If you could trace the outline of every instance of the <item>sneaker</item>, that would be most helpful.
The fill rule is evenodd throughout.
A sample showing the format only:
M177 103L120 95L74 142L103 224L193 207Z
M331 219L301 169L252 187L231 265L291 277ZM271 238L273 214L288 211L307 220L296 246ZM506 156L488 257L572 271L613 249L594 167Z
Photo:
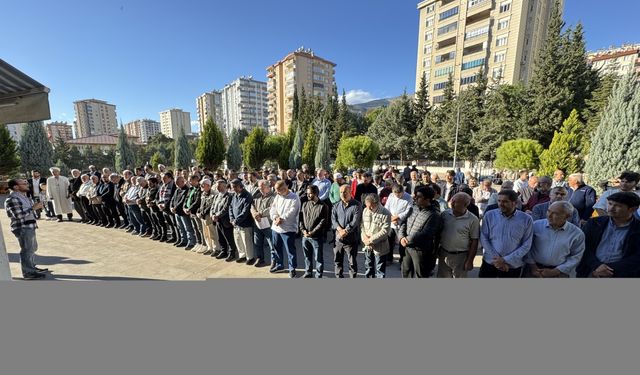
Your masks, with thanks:
M43 273L39 273L35 272L37 273L30 273L23 275L23 278L26 280L35 280L42 279L46 278L46 275Z
M280 271L284 270L284 266L279 266L275 265L268 271L271 273L276 273Z
M140 232L135 231L131 232L131 235L135 236L139 236L141 234L139 233Z
M310 272L305 272L303 276L303 278L313 278L313 274Z
M242 258L238 258L236 261L236 263L245 263L247 262L247 258L245 257L240 257Z

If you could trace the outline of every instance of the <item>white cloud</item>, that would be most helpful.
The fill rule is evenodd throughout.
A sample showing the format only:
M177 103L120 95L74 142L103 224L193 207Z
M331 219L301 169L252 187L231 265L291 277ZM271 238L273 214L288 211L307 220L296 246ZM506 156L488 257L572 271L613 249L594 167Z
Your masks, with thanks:
M374 97L371 93L360 89L352 90L346 92L346 97L347 103L351 105L363 103L378 99L378 98Z

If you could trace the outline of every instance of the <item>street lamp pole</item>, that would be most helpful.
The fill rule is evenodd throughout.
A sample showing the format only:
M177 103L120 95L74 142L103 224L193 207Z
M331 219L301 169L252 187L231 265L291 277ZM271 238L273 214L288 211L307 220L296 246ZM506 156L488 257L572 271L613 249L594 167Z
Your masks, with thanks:
M457 116L456 127L455 139L454 146L453 167L454 171L455 170L457 159L458 135L459 136L460 115L460 99L458 98Z

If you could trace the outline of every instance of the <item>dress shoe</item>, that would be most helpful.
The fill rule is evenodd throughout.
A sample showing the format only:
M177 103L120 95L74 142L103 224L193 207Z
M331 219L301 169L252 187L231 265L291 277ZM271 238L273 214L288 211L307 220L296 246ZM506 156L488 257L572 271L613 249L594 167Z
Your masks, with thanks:
M226 259L228 257L228 253L226 252L220 251L216 256L215 254L215 258L218 259Z
M135 236L139 236L141 234L139 233L140 232L135 231L131 232L131 235Z
M212 257L216 258L223 252L220 250L215 250L211 255Z
M280 271L284 270L284 266L278 266L274 265L269 271L271 273L276 273Z
M190 251L196 246L192 245L189 245L185 247L184 250L189 251Z
M185 243L180 243L176 245L175 246L179 248L187 247L187 244Z
M246 261L246 265L251 266L255 264L256 262L256 258L251 258L253 259L249 259Z
M289 278L296 278L296 272L295 270L293 271L289 271Z
M151 237L151 234L150 233L144 233L139 236L143 238L147 238Z
M131 228L127 229L126 233L130 233L134 231L134 228L133 227L129 227Z
M236 258L235 254L229 254L225 259L226 262L234 262L232 261L236 260Z
M160 242L169 242L166 237L161 237L157 240Z
M57 219L57 222L63 222L63 219Z
M46 278L46 275L44 273L40 273L34 272L36 273L30 273L23 275L23 278L26 280L33 280L42 279ZM60 221L62 221L61 219Z
M34 267L34 270L35 268L37 272L41 272L41 273L45 272L49 272L49 269L47 268L42 268Z
M254 267L259 268L266 266L266 262L261 258L257 258L257 260L255 264L254 263Z
M247 262L247 258L246 257L242 257L238 259L237 258L236 263L245 263Z
M208 249L206 250L201 254L204 255L209 255L213 254L213 251Z

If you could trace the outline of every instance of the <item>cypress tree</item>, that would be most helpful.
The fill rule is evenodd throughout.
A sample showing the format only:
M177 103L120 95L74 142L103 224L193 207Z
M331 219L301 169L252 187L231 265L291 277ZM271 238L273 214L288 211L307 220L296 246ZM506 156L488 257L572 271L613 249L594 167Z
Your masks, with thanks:
M244 164L254 169L259 169L263 165L266 158L265 153L265 147L267 136L267 134L262 127L255 127L242 144L242 155Z
M211 170L217 169L222 163L224 159L225 153L223 134L211 116L206 120L204 128L200 136L196 153L196 158L201 165L203 165Z
M181 168L183 169L191 167L193 156L192 151L185 133L183 128L181 128L178 138L175 142L174 161L174 166L176 169Z
M133 168L135 164L135 156L134 152L122 125L121 124L118 139L116 147L115 160L115 166L118 171L123 171L127 169Z
M423 72L420 83L418 92L416 92L415 99L413 106L415 127L416 129L421 126L424 122L427 115L430 109L429 96L428 92L428 88L426 80L426 72Z
M292 115L292 121L294 122L298 120L299 118L300 108L300 104L298 96L297 85L294 88L293 104Z
M302 131L300 124L296 128L295 136L289 157L289 168L299 169L302 164L302 157L303 143L304 143Z
M318 142L317 134L316 134L314 126L310 126L305 138L304 145L302 151L302 164L306 164L310 166L310 167L315 166L315 158Z
M234 129L231 134L230 140L226 155L227 166L229 169L238 170L242 167L242 152L240 146L238 130Z
M315 163L314 163L316 170L321 169L329 170L330 162L330 149L329 140L326 123L322 123L322 129L320 139L318 142L317 149L315 156Z
M55 140L54 147L54 159L62 161L65 165L69 165L70 161L71 161L70 157L70 153L71 149L64 139L58 135Z
M42 122L39 121L35 122L30 122L24 127L22 136L19 147L22 169L25 173L32 170L37 170L44 174L54 165L54 154L52 146L48 139L47 135Z
M580 172L583 166L583 157L582 153L584 126L579 118L577 110L573 110L570 115L565 121L560 131L555 133L552 141L548 149L542 152L540 156L540 175L552 176L555 170L560 169L569 174Z
M597 89L593 91L592 98L586 100L586 107L583 113L583 116L586 120L585 133L586 137L583 137L585 143L584 148L584 152L588 154L591 139L601 121L603 111L608 103L617 79L617 75L610 73L603 76L599 82L599 85Z
M20 161L18 157L18 151L16 143L11 137L6 125L0 125L0 176L12 176L17 173L20 167Z
M594 185L599 181L607 180L625 170L640 170L640 82L635 74L630 74L622 78L615 84L612 95L602 116L601 122L592 140L592 144L585 168L589 179Z

